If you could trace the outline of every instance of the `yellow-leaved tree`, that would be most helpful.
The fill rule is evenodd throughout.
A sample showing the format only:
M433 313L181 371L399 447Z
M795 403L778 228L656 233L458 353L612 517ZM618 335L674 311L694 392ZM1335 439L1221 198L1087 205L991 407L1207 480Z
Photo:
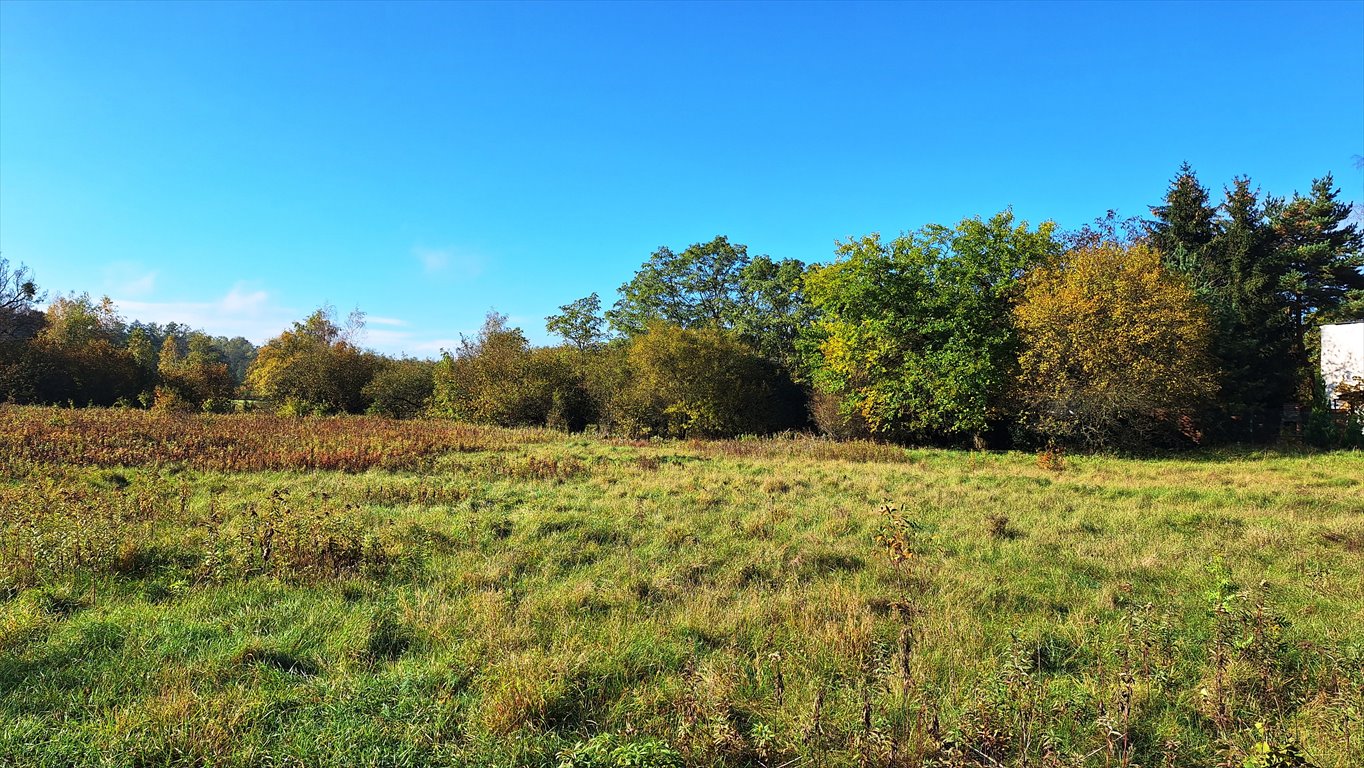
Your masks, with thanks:
M351 313L344 328L336 323L333 307L324 306L262 346L246 374L246 385L256 396L275 402L282 412L294 414L363 411L368 404L364 389L382 362L378 355L360 348L354 341L363 327L363 314L357 310Z
M1181 435L1197 441L1196 413L1214 393L1216 377L1209 353L1212 329L1209 315L1184 279L1164 268L1159 253L1146 244L1109 241L1089 241L1032 270L1023 280L1023 293L1012 314L1022 343L1017 391L1025 424L1047 440L1094 448L1140 448Z

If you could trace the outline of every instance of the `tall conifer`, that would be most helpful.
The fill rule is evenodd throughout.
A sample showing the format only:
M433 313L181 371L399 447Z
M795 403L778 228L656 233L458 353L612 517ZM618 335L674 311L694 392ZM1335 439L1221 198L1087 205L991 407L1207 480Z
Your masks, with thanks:
M1281 297L1288 309L1297 337L1297 351L1304 354L1306 333L1322 315L1326 316L1364 290L1364 236L1350 219L1351 205L1338 199L1341 190L1334 187L1333 176L1328 175L1313 182L1309 197L1295 194L1290 201L1273 201L1270 206L1271 221L1283 267L1278 286Z
M1202 293L1211 277L1209 267L1205 263L1207 248L1217 234L1216 207L1211 205L1208 190L1202 186L1190 164L1185 161L1168 188L1163 205L1150 207L1155 218L1149 225L1152 245L1161 253L1167 267L1190 278L1196 290Z
M1226 191L1216 238L1209 244L1206 262L1211 276L1208 297L1218 330L1214 340L1214 353L1223 371L1222 406L1230 420L1230 431L1234 437L1273 438L1277 429L1281 404L1292 400L1296 369L1291 354L1291 328L1278 289L1282 266L1259 194L1246 177L1237 177Z

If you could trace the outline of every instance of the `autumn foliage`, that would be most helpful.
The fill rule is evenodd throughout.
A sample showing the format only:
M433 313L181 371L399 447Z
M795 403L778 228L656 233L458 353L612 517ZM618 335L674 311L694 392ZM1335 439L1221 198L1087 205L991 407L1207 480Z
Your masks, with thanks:
M244 338L212 337L175 323L126 322L110 300L72 294L48 302L26 269L0 258L0 402L140 407L169 412L268 411L293 416L369 413L397 418L441 417L464 423L587 431L621 437L729 437L811 430L830 437L981 448L1147 449L1285 438L1322 446L1354 446L1361 432L1335 408L1352 394L1326 391L1317 376L1318 326L1364 319L1364 237L1330 175L1314 181L1309 194L1277 198L1236 177L1219 203L1185 164L1147 221L1109 215L1070 233L1048 220L1031 225L1009 210L887 236L871 233L838 241L833 259L816 264L758 254L722 235L684 248L657 248L609 306L595 293L561 306L544 327L565 343L545 347L493 310L483 328L434 360L388 357L364 347L364 315L358 309L343 319L325 305L259 347Z
M223 415L174 413L131 409L94 409L44 410L30 407L0 406L0 451L7 461L72 466L177 466L204 471L245 472L275 470L317 470L361 473L370 469L413 470L426 468L439 455L455 452L498 450L514 442L540 439L534 431L512 432L433 418L409 424L379 417L341 416L300 419L261 413Z
M1018 393L1028 425L1037 431L1070 442L1096 447L1144 444L1163 432L1189 432L1189 417L1214 392L1215 378L1209 355L1211 325L1207 310L1197 300L1185 280L1164 269L1159 253L1147 245L1104 242L1080 246L1050 263L1036 268L1023 280L1023 294L1012 314L1024 346L1019 357Z

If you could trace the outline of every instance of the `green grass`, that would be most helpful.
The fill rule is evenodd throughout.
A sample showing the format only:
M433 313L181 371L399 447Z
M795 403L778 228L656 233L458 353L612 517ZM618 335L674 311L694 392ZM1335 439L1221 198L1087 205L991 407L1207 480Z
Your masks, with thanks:
M32 462L0 439L0 765L167 765L756 766L805 765L1240 766L1256 742L1296 743L1315 766L1364 766L1364 458L1357 454L1206 453L1159 461L1067 456L1061 472L1042 470L1032 455L916 450L804 440L625 443L539 433L437 455L418 470L212 472L153 460L123 468Z

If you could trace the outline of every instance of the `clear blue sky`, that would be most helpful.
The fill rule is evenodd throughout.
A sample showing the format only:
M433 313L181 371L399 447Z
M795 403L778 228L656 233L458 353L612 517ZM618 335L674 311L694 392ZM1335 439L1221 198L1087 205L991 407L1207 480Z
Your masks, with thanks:
M1076 226L1111 209L1145 215L1184 159L1214 188L1246 173L1267 190L1286 195L1330 171L1349 199L1364 200L1364 181L1352 158L1364 153L1364 2L1333 3L588 4L360 3L69 3L0 1L0 254L31 267L44 288L112 295L129 318L181 321L260 342L323 302L369 312L372 347L426 355L477 327L489 307L506 313L542 342L544 314L594 290L609 304L617 288L660 244L680 248L722 233L760 253L818 261L830 259L834 240L872 231L891 233L1012 207L1022 217Z

